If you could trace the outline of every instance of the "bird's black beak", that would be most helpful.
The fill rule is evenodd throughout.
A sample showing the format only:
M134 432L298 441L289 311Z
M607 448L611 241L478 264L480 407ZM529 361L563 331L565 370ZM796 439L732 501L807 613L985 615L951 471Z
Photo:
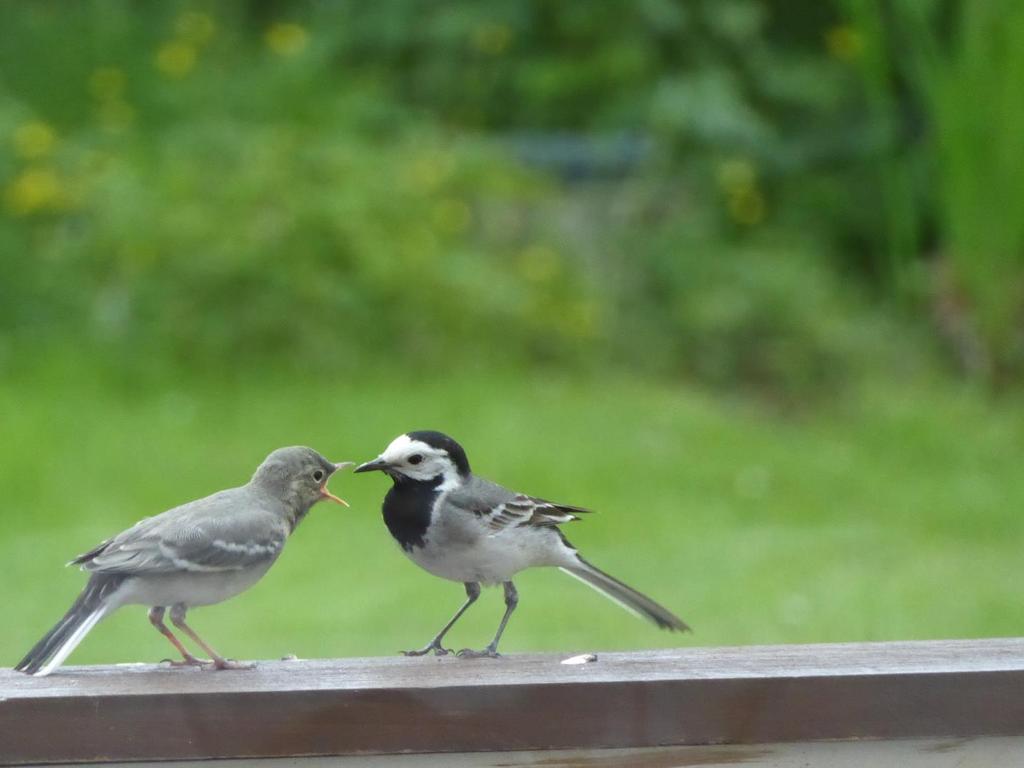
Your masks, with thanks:
M377 458L377 459L364 463L355 468L354 472L358 473L374 471L384 471L390 467L389 463L382 458Z

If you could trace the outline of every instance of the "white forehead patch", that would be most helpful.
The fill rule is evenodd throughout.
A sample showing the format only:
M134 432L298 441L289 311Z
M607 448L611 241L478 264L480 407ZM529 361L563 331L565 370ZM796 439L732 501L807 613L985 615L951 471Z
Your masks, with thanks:
M415 450L413 445L425 449L429 447L418 441L411 440L408 435L402 434L392 441L381 455L382 458L390 462L395 462L401 460Z
M431 446L425 442L411 439L407 434L403 434L393 440L381 455L383 459L391 463L400 463L414 454L420 454L427 458L447 457L445 450Z
M406 433L393 440L379 457L394 467L389 473L393 474L397 472L406 477L416 480L429 481L440 475L453 485L459 482L457 469L444 449L431 446L423 441L411 439ZM407 460L417 453L423 457L421 461L414 465L408 464Z

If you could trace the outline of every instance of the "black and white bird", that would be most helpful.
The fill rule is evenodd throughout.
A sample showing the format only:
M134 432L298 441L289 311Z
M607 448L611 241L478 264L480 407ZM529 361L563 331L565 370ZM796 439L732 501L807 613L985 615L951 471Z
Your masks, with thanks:
M590 586L633 613L667 630L686 631L687 625L666 608L584 560L557 526L575 520L588 510L517 493L473 474L464 450L453 438L435 431L413 431L395 438L379 457L356 468L354 472L383 471L394 481L382 504L383 518L391 534L411 560L435 576L464 583L467 600L425 647L404 653L412 656L451 653L441 644L446 634L480 594L480 585L503 584L506 609L492 642L482 651L464 649L457 654L464 657L497 656L498 642L519 599L512 578L527 567L555 566Z
M63 618L30 650L14 669L43 677L58 667L99 621L125 604L150 605L149 620L180 652L184 660L171 665L225 669L250 667L221 657L184 622L188 608L222 602L253 586L279 557L287 540L315 503L325 498L348 505L328 491L325 484L334 472L352 463L333 464L311 448L297 446L275 450L263 462L247 484L198 499L144 520L71 561L92 574L84 589ZM194 657L164 623L165 610L169 608L171 622L210 655L211 662Z

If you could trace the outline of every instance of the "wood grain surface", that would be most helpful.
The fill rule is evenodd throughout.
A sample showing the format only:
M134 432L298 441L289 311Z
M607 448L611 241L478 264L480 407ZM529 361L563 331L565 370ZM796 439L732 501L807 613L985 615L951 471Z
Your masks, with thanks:
M141 665L65 668L45 679L0 669L0 764L150 760L653 747L675 745L744 745L848 739L959 738L1024 735L1024 639L992 640L717 648L598 654L595 662L572 666L559 663L574 654L509 656L501 659L387 658L261 662L255 670L214 672Z

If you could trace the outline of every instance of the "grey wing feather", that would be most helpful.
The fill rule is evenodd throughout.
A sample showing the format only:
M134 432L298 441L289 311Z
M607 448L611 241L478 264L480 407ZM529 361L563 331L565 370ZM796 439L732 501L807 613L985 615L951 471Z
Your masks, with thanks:
M242 488L223 492L174 508L154 517L144 519L131 528L72 561L93 572L129 574L153 574L185 571L210 572L240 570L276 557L283 547L287 536L287 528L281 518L265 508Z
M560 524L579 519L578 514L587 513L591 510L576 506L554 503L543 499L513 492L501 486L481 478L473 477L470 482L450 494L446 499L450 504L485 518L493 534L512 528L523 526L554 527Z
M516 496L513 492L497 484L473 475L466 483L449 493L446 497L446 503L477 515L484 515L492 513L495 509Z

